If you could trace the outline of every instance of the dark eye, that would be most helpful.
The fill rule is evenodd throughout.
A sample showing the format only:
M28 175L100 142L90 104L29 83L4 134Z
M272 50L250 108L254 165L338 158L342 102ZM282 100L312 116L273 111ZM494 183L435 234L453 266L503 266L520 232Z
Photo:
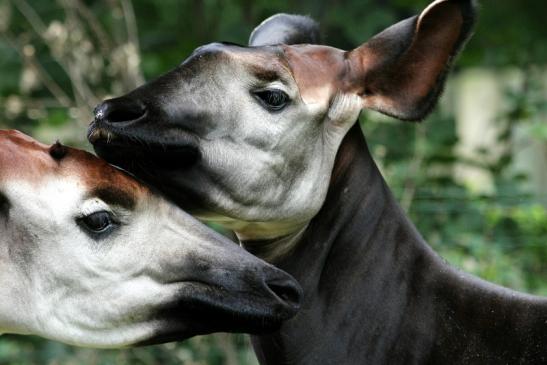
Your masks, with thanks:
M7 215L9 211L10 205L10 203L6 196L0 192L0 214L4 214Z
M107 232L114 228L115 224L110 212L105 211L99 211L86 216L82 217L77 220L78 224L90 233L95 234L102 234Z
M263 91L258 91L254 93L254 94L264 106L271 110L276 111L283 109L287 105L289 101L288 95L284 92L280 90L261 90Z

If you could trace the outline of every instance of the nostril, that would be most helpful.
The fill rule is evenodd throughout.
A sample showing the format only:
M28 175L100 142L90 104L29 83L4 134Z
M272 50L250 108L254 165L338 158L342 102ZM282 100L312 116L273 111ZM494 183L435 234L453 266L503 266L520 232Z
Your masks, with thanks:
M123 122L135 120L139 118L144 114L142 111L132 110L113 110L113 111L109 113L107 119L111 122L115 123L119 122Z
M276 283L267 283L268 288L277 296L281 299L288 304L292 306L298 306L300 302L301 296L301 292L299 288L293 285L283 285Z
M271 293L275 295L289 310L293 311L299 308L302 297L302 290L300 286L292 276L276 268L275 271L269 273L265 280L265 284Z
M132 122L140 118L145 115L147 110L145 105L138 100L126 98L117 98L115 99L111 99L104 102L97 106L94 111L95 116L95 120L110 123Z

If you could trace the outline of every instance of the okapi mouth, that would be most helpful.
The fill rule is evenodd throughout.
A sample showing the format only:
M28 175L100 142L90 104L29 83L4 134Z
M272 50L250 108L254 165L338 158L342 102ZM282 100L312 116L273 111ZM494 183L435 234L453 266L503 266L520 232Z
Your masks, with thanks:
M154 316L158 326L153 336L137 344L139 346L143 346L182 340L197 335L203 335L215 332L222 332L260 334L272 333L280 328L283 322L293 317L298 312L301 293L295 290L292 303L277 299L275 294L271 298L265 299L263 294L258 293L254 295L247 291L243 290L236 295L232 295L221 288L197 282L187 283L184 291L180 293L178 299L157 309Z
M130 135L126 131L95 121L90 124L87 136L97 155L115 165L132 172L137 169L161 169L188 168L200 160L200 154L197 137L185 132L178 132L176 143L159 136L151 136L145 137L138 135Z

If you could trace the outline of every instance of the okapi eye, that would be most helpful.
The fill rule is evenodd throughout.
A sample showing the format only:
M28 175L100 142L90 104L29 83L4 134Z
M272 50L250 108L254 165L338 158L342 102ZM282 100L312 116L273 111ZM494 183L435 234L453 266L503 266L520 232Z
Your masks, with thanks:
M7 214L9 211L10 205L9 201L5 195L0 192L0 214Z
M102 234L107 232L116 225L110 213L106 211L99 211L86 216L82 217L77 220L79 225L83 227L87 232L94 234Z
M261 90L263 91L258 91L254 93L254 94L264 106L273 111L278 111L284 108L288 104L289 100L288 95L284 92L280 90Z

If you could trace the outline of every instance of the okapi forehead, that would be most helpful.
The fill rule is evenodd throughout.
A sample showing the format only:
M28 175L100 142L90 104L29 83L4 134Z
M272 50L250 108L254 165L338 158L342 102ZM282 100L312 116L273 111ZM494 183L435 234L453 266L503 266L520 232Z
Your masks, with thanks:
M207 69L218 72L220 65L231 65L227 68L242 66L244 70L252 76L264 82L280 81L286 84L295 83L302 99L306 104L328 103L338 90L348 88L342 83L346 82L350 65L346 60L344 51L332 47L312 45L281 45L254 47L245 47L232 44L218 43L213 43L197 48L193 53L182 65L184 70L190 74ZM239 72L235 68L232 72Z
M246 47L234 44L220 43L212 43L197 48L184 62L182 66L187 69L195 69L199 72L210 69L218 72L218 65L229 65L230 68L241 66L251 75L263 81L268 82L279 80L285 82L292 80L291 72L283 51L280 46ZM239 70L233 69L233 73Z
M335 48L325 46L307 45L293 45L289 46L283 46L286 59L290 68L292 75L298 86L301 97L305 103L328 103L338 90L345 89L343 83L348 72L349 63L345 61L345 52Z
M97 191L104 191L108 187L113 187L124 195L137 199L147 193L148 189L123 172L113 167L102 160L87 152L57 144L51 146L43 144L20 132L2 130L0 134L0 183L16 180L38 185L46 178L57 175L60 179L64 177L79 178L82 184L88 192Z

